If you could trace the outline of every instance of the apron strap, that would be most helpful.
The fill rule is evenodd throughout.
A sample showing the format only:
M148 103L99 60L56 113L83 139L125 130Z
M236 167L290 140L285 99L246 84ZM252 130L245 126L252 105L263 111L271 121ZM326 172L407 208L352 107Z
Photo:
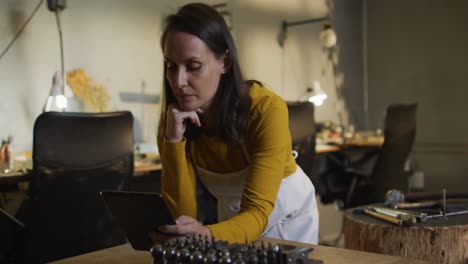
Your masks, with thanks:
M218 223L218 217L217 200L208 190L202 183L198 175L197 165L196 165L194 157L193 145L192 141L189 141L190 154L190 158L195 171L196 187L197 216L197 220L201 222L205 225L214 224Z

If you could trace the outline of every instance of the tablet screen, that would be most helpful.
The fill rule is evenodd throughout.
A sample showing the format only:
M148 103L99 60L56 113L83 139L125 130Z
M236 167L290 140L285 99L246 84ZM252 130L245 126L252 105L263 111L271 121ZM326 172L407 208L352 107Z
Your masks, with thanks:
M101 194L111 213L112 217L123 230L132 247L136 250L149 250L154 245L148 235L150 231L156 231L159 225L176 224L161 194L155 193L132 192L114 191L103 191Z

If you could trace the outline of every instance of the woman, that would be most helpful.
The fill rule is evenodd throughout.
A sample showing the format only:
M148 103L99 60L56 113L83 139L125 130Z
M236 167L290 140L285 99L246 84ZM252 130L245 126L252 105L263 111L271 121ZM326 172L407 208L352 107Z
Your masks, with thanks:
M318 219L314 188L309 179L296 164L291 153L291 139L288 127L288 116L286 104L281 98L257 82L243 80L232 36L223 18L212 8L206 4L192 3L184 6L175 14L168 17L161 40L161 44L165 59L165 76L163 105L158 131L158 143L162 165L162 191L178 224L161 226L158 230L167 235L176 236L197 233L233 243L248 243L262 236L313 243L318 243ZM215 210L203 210L207 207L197 194L205 189L217 199ZM212 224L204 225L197 221L197 217L215 212L217 217Z

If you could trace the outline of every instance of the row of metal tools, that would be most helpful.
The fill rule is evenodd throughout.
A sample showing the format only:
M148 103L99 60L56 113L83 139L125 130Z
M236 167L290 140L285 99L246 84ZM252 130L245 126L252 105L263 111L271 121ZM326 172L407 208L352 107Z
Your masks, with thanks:
M267 246L264 242L251 243L247 245L235 244L229 244L225 241L217 241L194 234L184 237L170 240L163 244L156 244L152 247L151 252L153 259L153 264L203 264L218 263L222 264L226 263L249 264L291 264L295 263L308 264L323 264L322 260L316 260L309 257L309 254L314 248L302 248L291 245L283 244L277 244L273 245L269 242Z
M404 194L400 191L393 189L388 191L385 198L385 202L383 206L373 205L353 210L354 215L363 213L396 225L405 226L411 226L419 222L424 223L431 219L442 218L447 220L449 216L461 215L468 214L468 193L447 193L445 189L440 192L433 193L423 192L408 193Z

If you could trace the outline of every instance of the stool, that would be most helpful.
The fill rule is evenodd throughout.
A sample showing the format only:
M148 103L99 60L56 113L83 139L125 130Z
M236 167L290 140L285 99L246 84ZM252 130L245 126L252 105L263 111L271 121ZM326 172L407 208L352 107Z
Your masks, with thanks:
M366 208L366 206L345 210L344 230L345 240L345 248L354 250L358 250L390 255L407 257L416 259L425 260L436 263L467 263L468 259L468 215L448 216L447 221L443 217L430 219L423 223L418 222L413 226L408 227L402 226L398 226L365 214L353 214L353 210Z

